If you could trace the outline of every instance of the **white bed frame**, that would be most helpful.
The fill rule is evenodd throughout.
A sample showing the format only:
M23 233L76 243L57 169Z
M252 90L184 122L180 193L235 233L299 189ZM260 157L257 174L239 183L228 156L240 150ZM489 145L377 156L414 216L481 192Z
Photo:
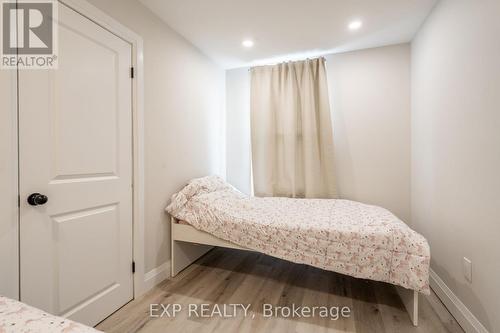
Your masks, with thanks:
M249 249L241 247L237 245L218 238L208 233L198 230L187 224L180 224L173 216L171 219L171 276L173 277L191 264L196 260L215 246L250 251L254 251ZM418 292L404 288L399 286L395 286L398 293L405 307L414 326L418 326Z

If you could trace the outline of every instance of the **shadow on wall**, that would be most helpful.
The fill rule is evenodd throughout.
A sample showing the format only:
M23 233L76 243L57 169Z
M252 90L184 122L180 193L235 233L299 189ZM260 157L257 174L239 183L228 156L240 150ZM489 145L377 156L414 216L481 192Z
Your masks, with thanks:
M481 323L487 330L491 331L491 323L486 310L482 305L481 301L474 293L468 284L459 282L450 275L446 271L442 266L437 265L435 261L431 259L431 267L434 271L447 285L451 290L461 290L461 292L467 296L461 298L469 299L472 306L468 307L476 309L474 315Z
M349 141L349 137L347 134L347 129L343 113L340 110L336 112L332 112L332 122L334 147L335 175L337 191L339 199L347 199L354 200L355 195L358 191L357 187L356 178L354 172L352 157ZM351 189L350 193L346 193L345 189L342 185L342 183L347 183ZM330 102L332 110L334 110L333 103L331 100ZM339 156L342 156L342 165L339 160Z

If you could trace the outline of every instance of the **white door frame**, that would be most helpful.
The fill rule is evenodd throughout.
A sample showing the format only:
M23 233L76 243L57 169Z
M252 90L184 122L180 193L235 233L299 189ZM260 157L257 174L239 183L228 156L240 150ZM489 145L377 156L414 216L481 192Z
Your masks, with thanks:
M57 0L63 3L132 45L132 65L134 68L134 78L132 81L132 99L133 165L133 259L135 263L134 286L134 299L147 292L147 286L145 282L144 237L144 97L143 74L144 65L143 54L143 38L106 14L96 7L84 0Z

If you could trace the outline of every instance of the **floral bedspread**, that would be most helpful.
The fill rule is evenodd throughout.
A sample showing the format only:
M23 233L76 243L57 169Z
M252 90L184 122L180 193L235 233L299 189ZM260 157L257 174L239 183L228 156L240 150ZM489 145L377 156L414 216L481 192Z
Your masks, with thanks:
M67 319L51 315L43 311L20 302L1 296L0 297L0 333L22 333L26 332L35 333L97 333L98 331L90 327L72 321Z
M248 197L215 175L193 180L179 192L173 195L172 200L166 210L177 219L186 221L197 229L207 232L217 237L243 247L297 263L305 264L355 277L387 282L424 293L429 294L429 277L430 249L425 238L413 230L387 210L380 207L347 200L329 199L300 199L269 197L264 198Z

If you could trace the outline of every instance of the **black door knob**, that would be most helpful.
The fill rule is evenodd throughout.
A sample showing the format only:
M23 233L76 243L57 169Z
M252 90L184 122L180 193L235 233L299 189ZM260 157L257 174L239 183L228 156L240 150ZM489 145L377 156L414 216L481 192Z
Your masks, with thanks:
M31 205L34 206L41 205L45 204L48 200L48 197L42 194L38 193L33 193L27 198L27 202Z

